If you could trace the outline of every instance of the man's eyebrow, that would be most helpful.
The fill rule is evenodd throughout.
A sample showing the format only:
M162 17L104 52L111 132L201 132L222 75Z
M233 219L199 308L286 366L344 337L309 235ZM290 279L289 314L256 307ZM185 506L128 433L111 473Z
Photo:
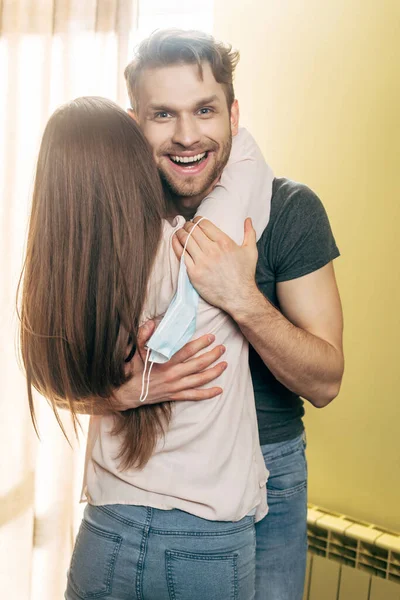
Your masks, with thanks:
M149 104L147 107L148 111L156 111L173 112L173 109L164 104L157 104L153 103L155 104Z
M195 108L197 109L209 104L218 103L219 101L219 99L217 95L215 93L214 95L204 98L197 102Z
M194 111L206 105L215 103L219 103L220 101L219 97L215 93L214 95L200 99L194 106ZM148 105L148 111L153 111L176 112L177 109L164 103L152 103Z

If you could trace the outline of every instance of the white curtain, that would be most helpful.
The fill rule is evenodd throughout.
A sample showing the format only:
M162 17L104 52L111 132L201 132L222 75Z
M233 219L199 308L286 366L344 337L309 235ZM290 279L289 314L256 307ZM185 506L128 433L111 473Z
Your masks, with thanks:
M79 501L84 439L72 450L64 439L46 402L38 397L37 406L41 443L36 439L28 410L24 377L17 362L17 318L15 308L15 296L24 250L35 163L42 131L49 116L59 104L81 95L102 95L127 106L123 69L127 63L136 21L136 0L0 0L0 319L0 597L9 600L57 600L62 598L73 541L82 511ZM64 418L70 439L74 439L69 419Z

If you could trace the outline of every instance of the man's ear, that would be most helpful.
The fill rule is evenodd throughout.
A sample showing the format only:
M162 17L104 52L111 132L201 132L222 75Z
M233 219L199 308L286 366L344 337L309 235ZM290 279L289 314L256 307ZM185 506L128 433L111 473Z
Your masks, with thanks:
M129 115L134 121L138 123L138 117L136 113L132 108L128 108L127 111Z
M239 106L238 100L235 99L232 105L230 115L231 126L232 136L236 136L238 132L239 126L239 119L240 115Z

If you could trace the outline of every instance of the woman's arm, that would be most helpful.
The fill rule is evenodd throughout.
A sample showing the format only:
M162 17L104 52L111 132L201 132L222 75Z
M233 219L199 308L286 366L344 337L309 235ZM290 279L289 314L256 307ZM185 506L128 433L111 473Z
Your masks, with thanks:
M205 217L222 230L239 245L243 240L243 225L246 218L251 217L259 240L269 220L272 185L274 177L272 170L265 161L259 148L254 139L246 129L241 128L233 140L231 155L218 183L213 190L202 202L195 215Z

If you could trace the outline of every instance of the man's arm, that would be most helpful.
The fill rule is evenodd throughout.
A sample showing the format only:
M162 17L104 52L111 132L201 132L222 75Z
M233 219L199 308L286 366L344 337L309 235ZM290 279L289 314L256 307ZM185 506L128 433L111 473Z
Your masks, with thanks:
M101 398L94 398L92 399L74 401L74 405L73 403L75 413L79 414L90 415L110 415L116 412L112 410L109 403L105 399ZM56 402L57 409L66 410L70 410L69 404L66 400L62 399L58 399Z
M204 385L208 384L221 375L227 365L226 361L215 364L225 352L225 346L217 345L213 349L198 355L202 351L209 347L216 340L214 335L205 335L188 343L180 350L166 364L153 364L149 393L145 404L153 404L165 401L189 400L194 401L208 399L219 395L223 390L219 387L211 387L204 389L199 389ZM74 402L74 408L78 414L99 415L108 415L121 411L141 406L139 399L141 394L142 376L144 368L145 345L154 331L154 322L150 321L140 328L139 332L137 349L131 362L126 365L127 373L132 372L131 380L116 390L111 399L96 398ZM68 401L60 400L56 406L61 409L69 409Z
M255 270L257 255L255 233L248 219L245 224L245 238L241 247L208 221L202 221L194 231L187 245L188 258L186 262L190 279L203 298L229 313L275 377L289 389L308 400L316 407L326 406L338 393L343 373L342 326L342 311L333 268L331 263L311 274L289 281L278 283L277 292L282 312L278 311L260 292L255 282ZM182 245L186 240L187 233L193 225L187 222L185 229L179 231L174 238L174 248L177 255L181 255Z
M290 281L277 283L277 293L282 312L278 311L259 291L249 295L248 300L244 305L232 306L231 315L238 324L244 334L273 374L287 388L311 402L315 407L323 407L336 397L339 391L344 368L342 342L342 312L332 262L324 267L306 276Z

